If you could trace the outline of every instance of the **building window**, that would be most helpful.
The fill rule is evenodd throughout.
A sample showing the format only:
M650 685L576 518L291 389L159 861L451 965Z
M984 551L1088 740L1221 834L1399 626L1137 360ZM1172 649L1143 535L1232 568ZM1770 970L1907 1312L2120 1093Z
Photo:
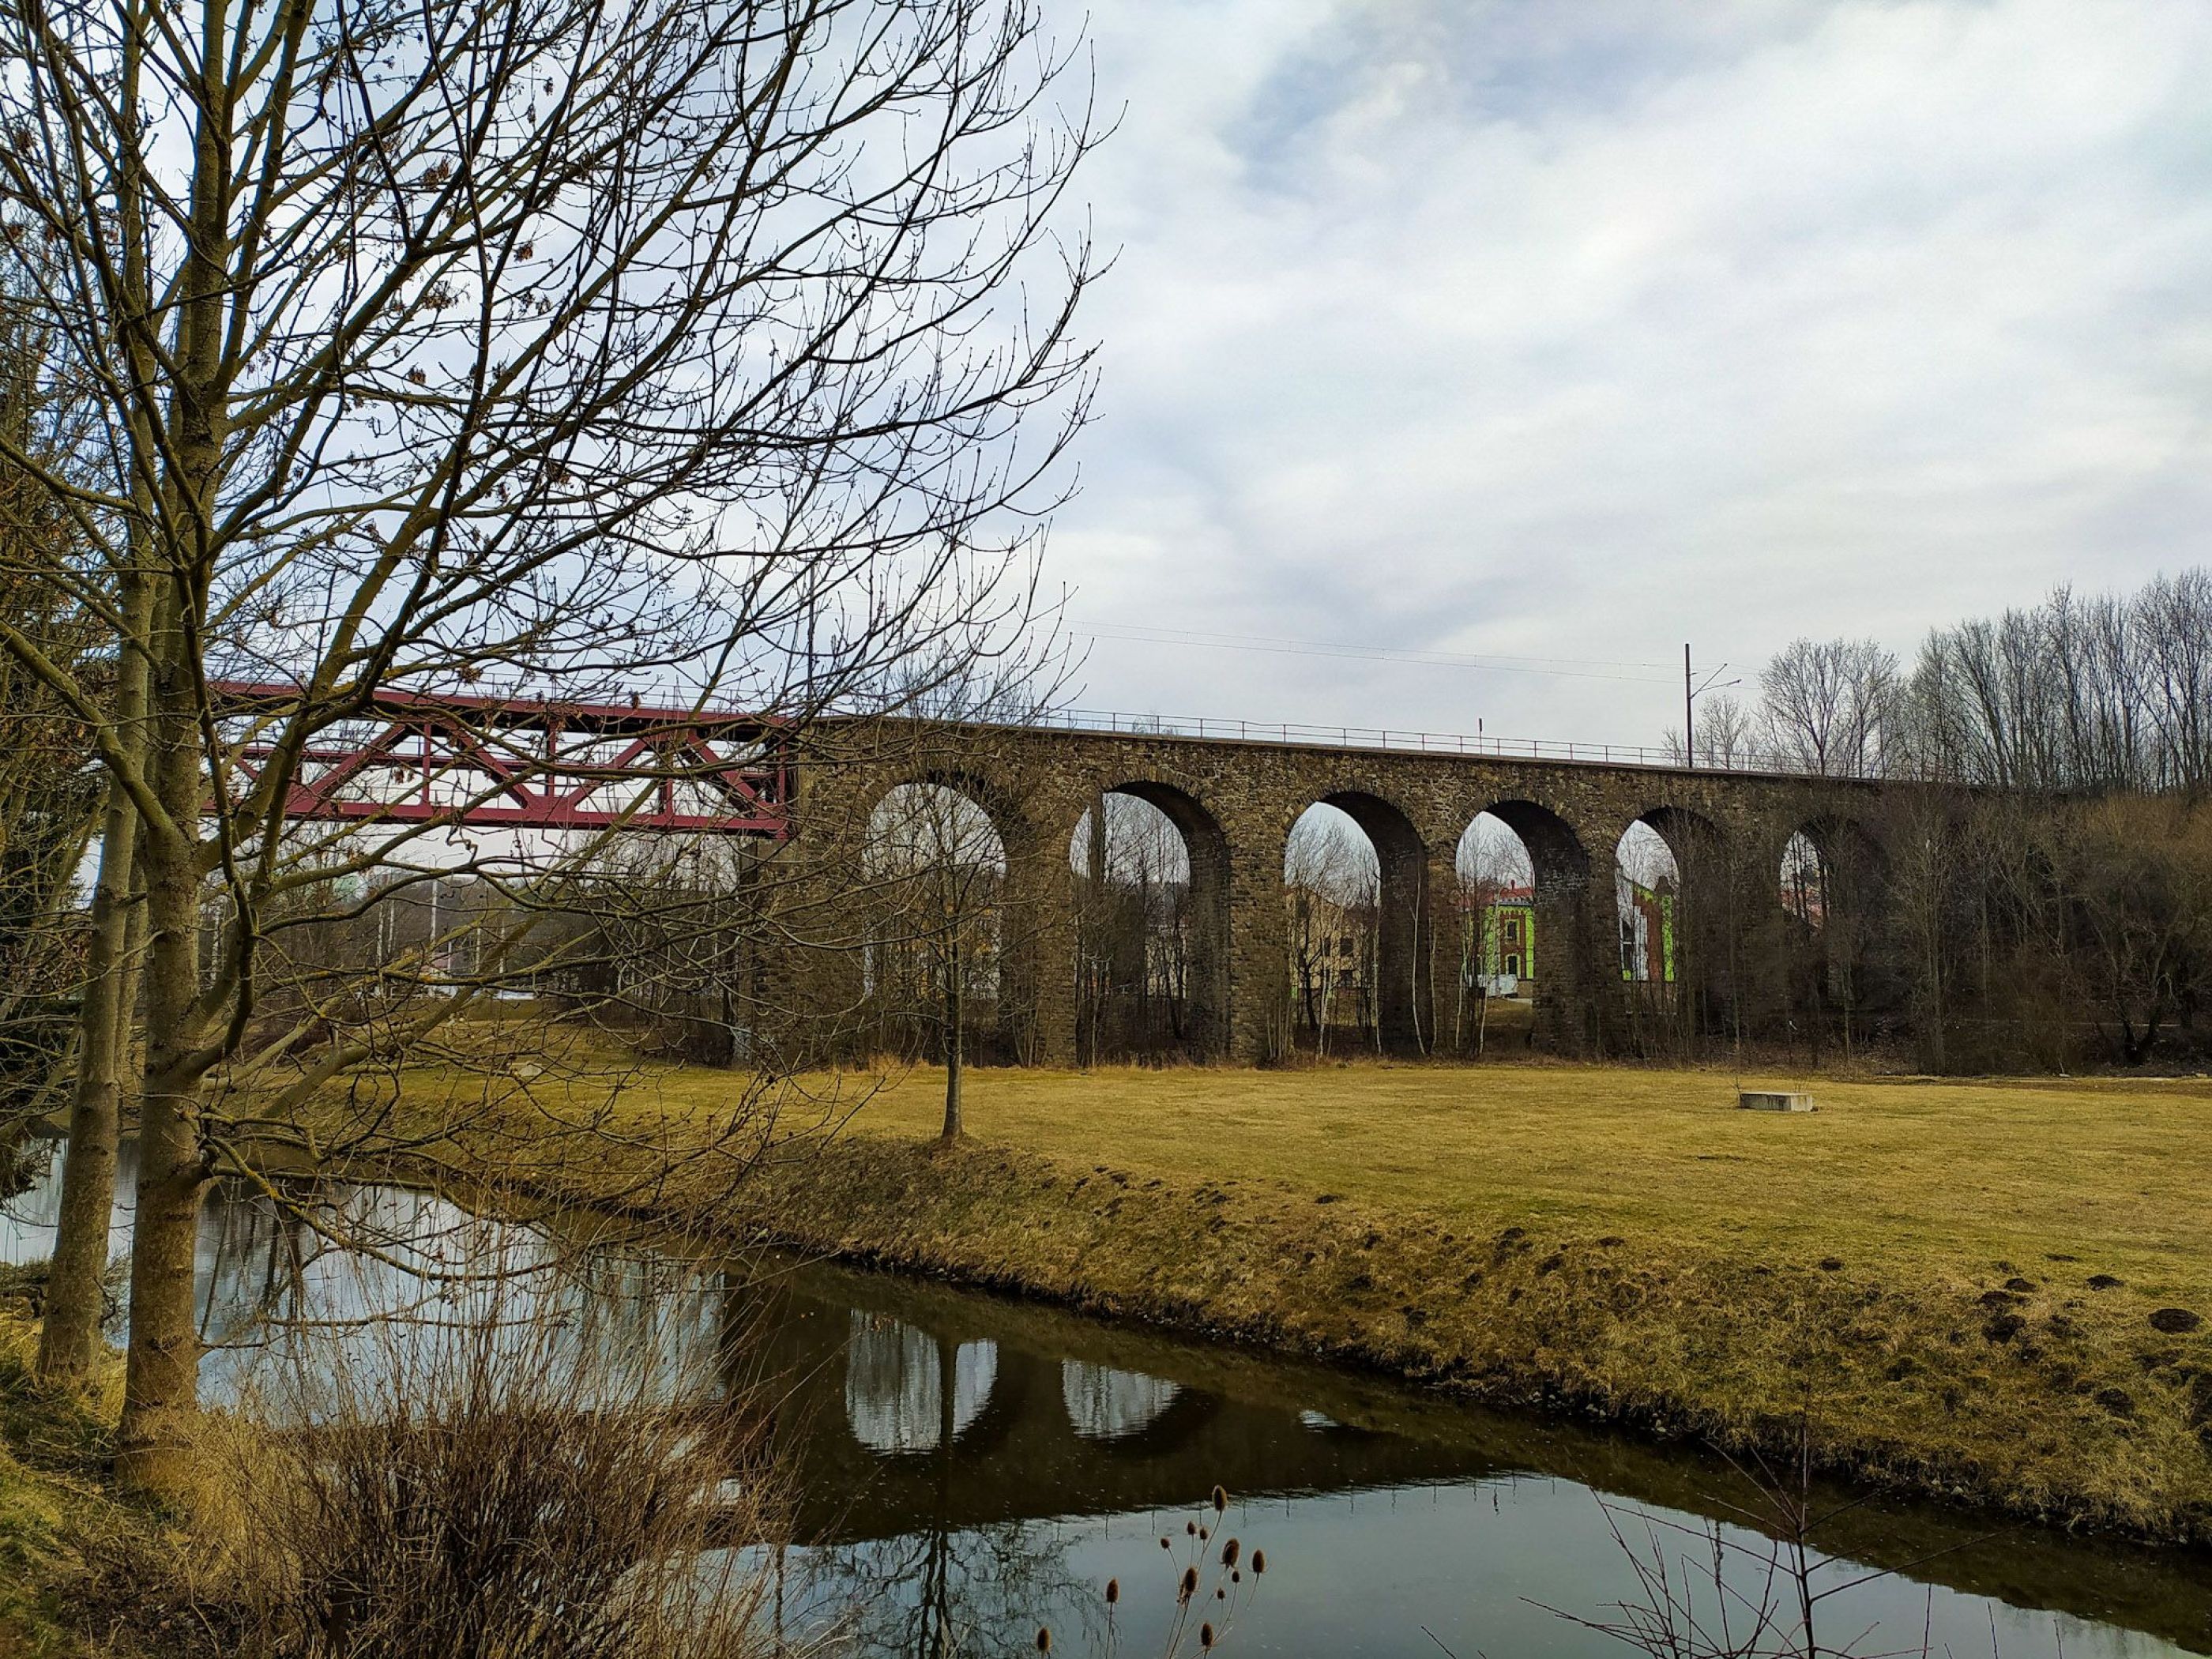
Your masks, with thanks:
M1509 955L1505 960L1504 972L1509 976L1518 978L1520 972L1520 957L1516 955Z

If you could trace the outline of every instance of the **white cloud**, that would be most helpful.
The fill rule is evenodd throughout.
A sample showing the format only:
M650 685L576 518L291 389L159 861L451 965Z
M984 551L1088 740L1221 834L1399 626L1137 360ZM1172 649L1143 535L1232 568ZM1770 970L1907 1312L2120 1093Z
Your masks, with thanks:
M1690 637L1705 654L1753 662L1799 632L1869 632L1908 649L1929 624L2035 598L2054 580L2119 584L2203 558L2212 490L2212 8L2042 0L1799 6L1120 0L1092 17L1103 98L1128 113L1085 180L1102 241L1121 254L1086 322L1104 341L1102 416L1083 446L1086 490L1055 527L1052 575L1081 587L1073 611L1097 621L1443 649L1668 662ZM1105 642L1092 654L1088 701L1098 707L1319 720L1649 742L1674 715L1667 687Z

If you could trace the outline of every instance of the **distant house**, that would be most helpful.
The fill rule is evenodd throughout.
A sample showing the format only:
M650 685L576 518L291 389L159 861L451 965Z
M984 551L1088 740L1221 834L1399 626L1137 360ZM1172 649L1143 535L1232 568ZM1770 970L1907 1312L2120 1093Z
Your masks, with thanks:
M1476 947L1468 953L1468 983L1488 995L1509 997L1532 994L1535 975L1535 914L1533 889L1525 885L1493 888L1483 897L1468 923Z
M1373 983L1377 915L1373 902L1348 902L1309 888L1285 889L1295 988L1302 1029L1316 1033L1330 1026L1368 1027L1374 1020Z
M1619 872L1617 875L1617 908L1620 919L1620 957L1622 979L1632 982L1671 983L1676 977L1674 923L1675 894L1673 882L1664 878L1650 888Z

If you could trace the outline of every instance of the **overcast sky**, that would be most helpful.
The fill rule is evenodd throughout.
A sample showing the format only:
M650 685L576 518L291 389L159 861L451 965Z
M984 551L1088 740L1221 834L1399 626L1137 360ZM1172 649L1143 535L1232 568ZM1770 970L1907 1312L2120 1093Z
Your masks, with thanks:
M1103 103L1127 112L1084 181L1100 242L1120 258L1086 319L1104 348L1098 420L1081 443L1084 493L1055 522L1048 569L1077 624L1101 624L1079 701L1091 708L1647 742L1679 720L1680 645L1752 668L1798 633L1870 635L1906 653L1931 624L2033 600L2057 582L2113 586L2205 559L2212 454L2212 4L2070 0L1816 5L1594 0L1100 0L1090 20ZM1657 665L1555 675L1145 641L1115 635L1164 629L1451 653Z

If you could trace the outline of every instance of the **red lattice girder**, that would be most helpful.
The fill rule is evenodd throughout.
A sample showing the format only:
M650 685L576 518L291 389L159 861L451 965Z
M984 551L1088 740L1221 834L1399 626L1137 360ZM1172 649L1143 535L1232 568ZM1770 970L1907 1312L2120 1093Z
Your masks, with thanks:
M784 732L776 723L749 715L644 705L546 701L506 696L385 690L368 698L360 715L304 751L284 809L291 818L561 830L633 829L785 836L795 780ZM283 714L298 698L295 687L226 680L212 687L220 719ZM232 759L250 786L274 756L274 744L248 732ZM360 728L357 738L345 738L344 726Z

